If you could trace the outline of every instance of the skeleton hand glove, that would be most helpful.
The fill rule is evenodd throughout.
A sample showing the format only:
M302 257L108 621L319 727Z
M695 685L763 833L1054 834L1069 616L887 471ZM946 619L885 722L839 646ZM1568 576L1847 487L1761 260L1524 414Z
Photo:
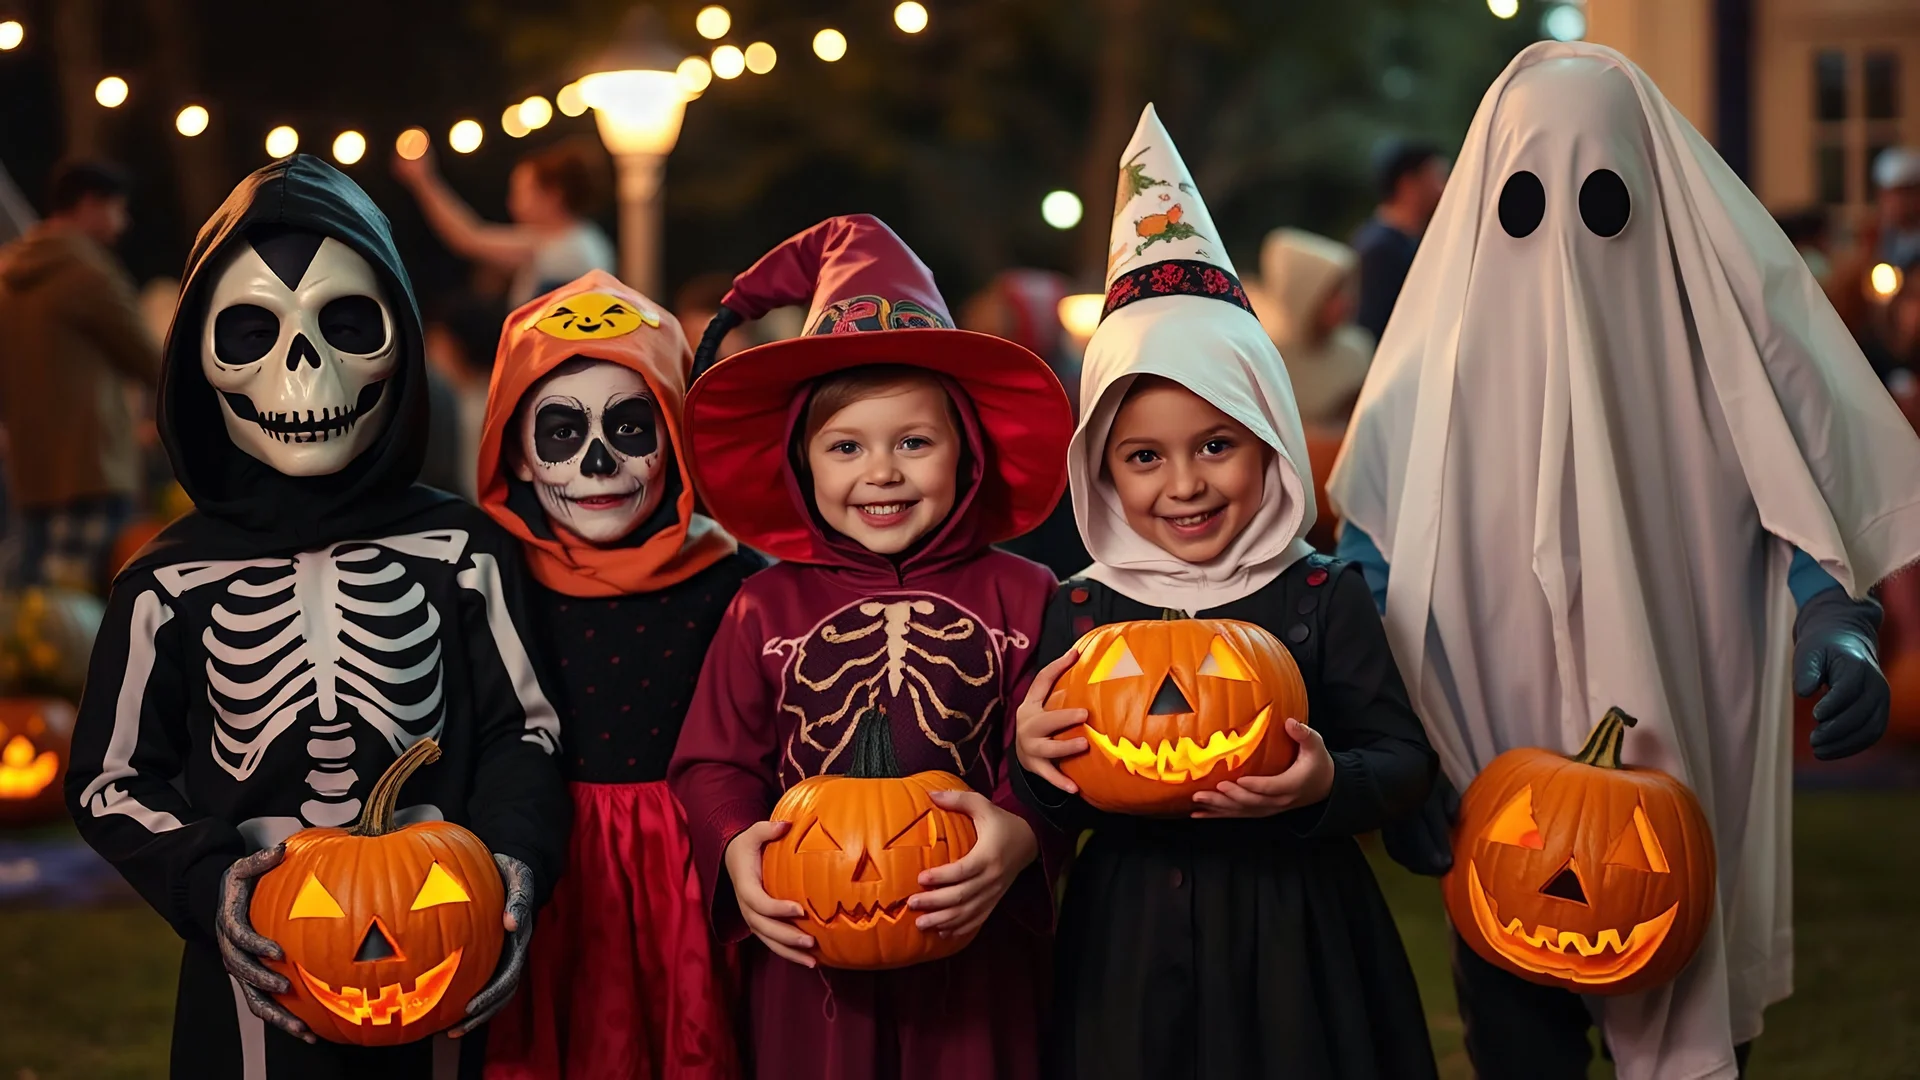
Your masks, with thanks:
M251 925L249 909L257 878L279 865L285 854L284 843L242 858L229 867L222 879L220 904L216 919L217 943L226 968L237 981L250 1010L265 1022L291 1036L313 1044L317 1040L304 1023L279 1005L271 995L290 991L289 979L260 964L256 957L278 960L285 958L281 946L257 932Z
M1823 591L1803 605L1795 625L1794 692L1808 698L1824 684L1829 690L1812 710L1816 726L1809 740L1816 758L1829 761L1857 753L1875 743L1887 728L1891 691L1877 661L1877 637L1882 611L1873 599L1854 601L1838 588Z
M465 1011L468 1019L451 1031L452 1037L459 1038L493 1018L510 999L523 973L532 934L534 881L531 868L525 862L497 852L494 856L507 891L504 917L510 932L493 979L469 1001Z
M1460 797L1443 772L1436 775L1428 798L1420 809L1382 828L1382 836L1387 852L1396 863L1417 874L1440 877L1452 868L1451 828L1459 812Z

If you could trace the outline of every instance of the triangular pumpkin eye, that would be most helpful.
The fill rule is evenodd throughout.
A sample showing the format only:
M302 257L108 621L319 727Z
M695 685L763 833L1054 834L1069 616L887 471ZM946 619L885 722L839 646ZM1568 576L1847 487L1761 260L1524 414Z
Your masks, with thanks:
M938 840L938 824L931 810L927 810L883 845L887 849L906 846L933 846Z
M297 894L288 915L288 919L317 918L344 918L344 913L338 903L318 880L314 874L310 872Z
M1199 668L1199 675L1212 676L1234 681L1249 682L1253 680L1241 660L1222 637L1216 636L1211 642L1208 654Z
M470 901L470 896L461 884L436 861L431 866L425 880L410 909L416 911L450 903L464 903Z
M816 819L798 841L795 848L796 853L835 852L843 850L823 824Z
M1124 637L1116 637L1099 659L1088 679L1088 684L1095 684L1109 680L1143 675L1143 670L1127 645Z
M1669 873L1670 867L1662 847L1641 806L1635 805L1630 823L1612 843L1605 859L1606 864L1625 866L1646 872Z
M1524 847L1537 850L1544 848L1544 842L1533 815L1531 786L1528 785L1512 796L1495 817L1486 834L1486 839L1490 842Z

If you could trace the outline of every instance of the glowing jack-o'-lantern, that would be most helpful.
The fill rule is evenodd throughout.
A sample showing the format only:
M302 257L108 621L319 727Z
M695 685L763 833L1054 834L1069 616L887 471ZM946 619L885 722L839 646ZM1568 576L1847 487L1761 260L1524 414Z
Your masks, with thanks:
M907 907L921 872L962 858L978 839L970 816L938 807L929 797L934 791L969 791L967 783L951 773L932 771L901 777L884 711L870 708L861 715L848 773L808 777L786 791L773 809L771 820L792 822L788 832L763 850L763 885L770 896L800 903L807 912L798 924L815 939L817 959L831 967L871 970L893 968L944 958L961 950L974 935L943 937L915 926L919 914Z
M1286 647L1257 625L1230 620L1194 619L1114 623L1090 631L1078 641L1079 659L1059 680L1047 703L1048 709L1085 708L1090 716L1085 726L1060 733L1060 739L1085 734L1091 748L1059 764L1087 802L1100 809L1137 814L1185 814L1195 809L1191 795L1245 775L1275 775L1294 762L1298 745L1282 730L1288 717L1307 723L1307 699L1302 676Z
M1682 970L1697 951L1715 903L1715 855L1712 837L1699 803L1686 785L1662 771L1622 766L1621 747L1633 718L1614 708L1594 728L1581 752L1571 758L1533 747L1499 754L1475 779L1464 794L1454 837L1454 866L1442 882L1448 913L1463 939L1485 959L1530 981L1596 994L1629 994L1666 983Z
M69 752L74 713L72 706L60 699L0 699L0 825L11 826L34 824L59 818L64 808L62 784Z
M292 984L278 1000L323 1039L379 1047L411 1042L450 1027L463 1018L466 1004L492 978L504 940L504 888L497 865L483 843L468 830L442 820L395 827L394 810L400 786L416 769L440 757L434 740L422 739L403 753L376 783L354 827L306 829L288 839L284 861L257 882L249 913L256 930L283 946L285 960L267 962Z

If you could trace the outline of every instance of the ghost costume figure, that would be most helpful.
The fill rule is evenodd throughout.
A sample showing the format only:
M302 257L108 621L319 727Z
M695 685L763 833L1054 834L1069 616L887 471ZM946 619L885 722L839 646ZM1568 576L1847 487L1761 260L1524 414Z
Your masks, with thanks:
M266 167L244 180L198 236L162 369L158 422L176 474L196 505L132 560L115 579L76 724L66 795L81 833L185 939L172 1053L172 1075L198 1078L478 1076L481 1041L436 1037L375 1051L300 1041L304 1029L270 999L286 983L257 959L278 952L252 929L247 909L254 880L279 862L279 843L302 828L353 824L380 774L409 746L431 736L444 752L401 792L400 822L445 819L470 827L496 855L517 929L490 986L468 1005L469 1024L481 1022L511 994L531 931L531 911L559 874L569 806L553 760L559 725L515 624L523 589L519 552L480 511L414 482L427 442L424 353L413 299L383 216L351 180L304 154ZM384 980L370 965L362 992Z
M1832 757L1864 747L1885 723L1886 689L1873 658L1878 607L1858 600L1880 578L1920 555L1920 447L1786 238L1722 160L1628 60L1597 45L1540 43L1518 56L1485 96L1377 355L1328 491L1348 525L1341 550L1368 560L1398 660L1450 780L1462 788L1499 752L1527 745L1572 752L1599 715L1614 705L1641 719L1626 756L1688 782L1709 814L1718 855L1718 913L1693 964L1668 986L1636 995L1584 999L1517 981L1458 950L1469 1049L1482 1076L1585 1075L1587 1010L1593 1014L1625 1080L1735 1076L1736 1048L1760 1034L1763 1008L1791 992L1790 695L1833 686L1816 710L1815 752Z

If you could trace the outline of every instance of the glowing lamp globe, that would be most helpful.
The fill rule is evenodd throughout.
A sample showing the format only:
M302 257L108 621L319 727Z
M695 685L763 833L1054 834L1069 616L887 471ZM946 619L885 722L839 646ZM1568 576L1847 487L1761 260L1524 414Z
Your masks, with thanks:
M503 946L505 890L498 868L485 845L467 829L441 820L395 826L394 811L400 788L414 771L440 757L435 741L426 738L409 747L377 781L354 827L306 829L287 839L284 861L258 881L249 911L254 928L283 947L286 959L266 962L292 984L277 1000L321 1038L348 1045L387 1046L416 1042L463 1020L466 1005L492 978Z
M796 923L816 940L815 956L828 967L869 970L896 968L948 957L964 948L974 935L943 937L915 926L918 914L907 907L921 872L962 858L978 838L970 816L942 809L931 801L932 792L970 790L960 777L936 770L901 777L885 713L871 708L859 718L847 774L811 776L787 790L774 808L770 820L791 822L789 832L763 849L763 886L771 897L800 903L806 914Z
M1666 772L1622 765L1622 745L1633 718L1614 708L1597 723L1579 754L1570 757L1539 748L1512 749L1490 761L1464 792L1453 843L1455 863L1441 883L1449 916L1464 941L1484 959L1528 981L1591 994L1629 994L1667 984L1692 960L1715 906L1715 847L1704 813L1691 790Z
M1085 735L1090 750L1059 763L1088 803L1102 810L1141 815L1187 815L1195 809L1192 794L1244 775L1275 775L1293 763L1298 745L1283 731L1286 718L1307 722L1307 699L1303 679L1288 649L1268 632L1252 624L1220 618L1119 622L1095 628L1079 639L1077 662L1061 677L1047 703L1049 709L1085 708L1089 717L1084 726L1061 733L1061 739Z

